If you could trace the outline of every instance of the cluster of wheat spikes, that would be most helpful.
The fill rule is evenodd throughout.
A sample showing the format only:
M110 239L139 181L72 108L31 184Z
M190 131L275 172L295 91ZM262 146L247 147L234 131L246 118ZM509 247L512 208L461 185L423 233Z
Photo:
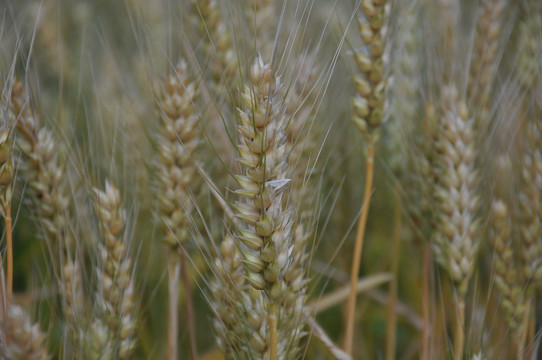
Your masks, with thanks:
M186 0L136 0L127 2L75 0L0 1L0 213L3 225L0 243L0 359L267 359L537 359L542 357L542 33L542 2L538 0Z

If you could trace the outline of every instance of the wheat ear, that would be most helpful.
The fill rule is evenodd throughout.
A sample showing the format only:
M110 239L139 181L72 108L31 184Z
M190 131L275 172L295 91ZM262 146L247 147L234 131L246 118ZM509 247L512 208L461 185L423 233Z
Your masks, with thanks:
M474 124L473 119L469 117L465 103L459 99L456 87L452 85L444 87L442 95L442 116L436 145L438 153L435 172L436 181L434 198L438 207L437 221L438 225L433 236L434 246L440 262L448 272L457 287L456 307L457 311L457 322L455 340L455 359L459 360L463 357L464 337L464 323L465 297L473 270L479 243L478 235L479 221L477 213L479 204L479 197L477 192L478 176L475 166L474 136L473 129Z
M7 306L7 310L4 318L0 320L0 355L4 359L39 360L45 360L50 359L45 342L45 334L42 333L39 324L32 324L28 316L21 306L12 303Z
M245 168L245 174L235 177L241 188L235 192L243 199L236 203L237 217L244 225L238 237L240 250L244 258L243 263L247 272L247 280L255 289L264 291L268 304L270 342L268 351L272 360L277 359L276 306L282 291L282 280L290 262L293 218L292 210L283 208L283 193L288 187L286 141L284 130L287 123L282 102L280 81L274 75L270 64L264 64L260 57L250 69L248 82L245 86L242 95L243 108L239 110L240 120L239 130L240 140L238 147L240 162Z
M74 341L79 342L78 334L82 324L84 304L81 269L75 253L75 246L74 237L70 227L70 200L67 194L67 184L65 168L60 165L59 148L51 131L41 125L39 118L33 113L22 83L17 80L13 84L11 99L11 111L17 131L16 145L18 150L22 153L21 171L25 176L37 207L37 215L45 234L46 239L59 250L59 258L53 257L53 268L56 272L62 296L64 314L71 327L70 331Z
M104 243L100 245L100 253L104 271L99 273L99 282L102 286L99 297L98 302L103 308L104 320L102 324L98 321L98 325L104 325L112 338L107 339L113 344L115 357L119 359L128 359L136 346L135 332L136 324L134 284L132 278L132 262L124 236L126 214L121 205L120 191L110 183L106 182L105 191L94 189L95 199L94 203ZM93 327L91 332L97 339L103 339L103 334L106 330L101 326ZM100 341L95 341L91 335L90 340L95 343L100 343Z
M477 25L472 58L470 63L468 87L467 88L467 99L469 108L476 108L478 112L477 116L478 120L482 125L487 119L487 114L489 106L489 98L491 94L492 84L497 68L498 63L499 37L502 29L501 22L503 11L505 7L505 0L482 0L481 7Z
M526 1L525 6L525 19L519 24L518 43L519 58L515 70L518 84L522 87L525 94L525 98L521 109L525 142L521 162L521 183L519 197L519 230L521 246L520 258L523 276L527 282L526 295L527 307L521 328L523 332L519 347L522 347L527 337L528 330L533 323L530 316L533 293L533 289L542 283L542 217L541 213L542 205L542 137L542 107L539 100L540 88L540 80L542 72L540 65L542 58L542 4L537 1Z
M201 21L200 26L205 34L207 54L216 66L213 66L211 72L215 87L219 87L231 81L235 74L238 68L237 55L235 51L229 30L221 14L216 0L193 0L193 5L198 13ZM221 89L226 93L229 89Z
M305 248L306 244L313 235L313 228L310 224L310 218L312 214L311 206L315 201L309 193L311 189L309 183L312 173L309 155L315 149L315 141L311 126L313 117L316 115L314 105L316 89L318 85L316 77L317 71L316 58L314 54L307 54L296 59L293 69L296 76L291 85L285 104L285 113L288 119L289 123L285 130L286 142L286 149L288 154L289 176L292 180L289 192L289 200L296 208L296 214L293 235L293 250L291 256L291 263L284 277L285 287L285 308L293 308L305 305L306 297L306 272L305 263L308 257ZM300 325L299 319L291 317L292 328Z
M183 266L182 261L186 262L185 247L189 238L189 217L193 207L190 191L195 185L196 166L192 157L200 141L199 117L194 107L194 101L196 94L196 85L188 80L187 64L182 61L177 67L176 72L168 77L165 89L158 104L161 112L161 120L160 137L158 141L158 170L159 192L158 196L160 217L165 235L164 240L171 250L168 262L170 305L170 310L175 313L169 313L168 350L168 359L175 359L177 355L177 342L178 322L176 314L178 298L178 276ZM197 356L195 335L195 324L193 320L191 304L191 294L189 278L184 278L183 284L187 299L187 310L189 322L191 353L192 359Z
M517 70L518 80L526 92L526 98L523 105L524 122L525 146L522 156L522 169L521 173L522 183L519 196L520 214L520 237L522 244L523 273L526 279L531 283L530 288L542 282L542 184L541 179L542 175L542 106L536 103L535 92L538 85L541 70L537 67L541 65L535 61L542 58L542 46L540 42L542 38L542 6L538 5L538 12L534 12L521 24L520 33L521 44Z
M492 205L492 218L491 225L493 246L495 250L494 261L495 284L501 294L500 305L504 313L504 317L508 325L512 330L517 348L517 353L518 359L522 359L524 351L521 340L523 316L526 310L526 305L524 293L524 286L523 282L517 280L523 278L517 270L517 262L514 256L514 252L512 244L511 227L511 217L506 203L500 199L496 199Z

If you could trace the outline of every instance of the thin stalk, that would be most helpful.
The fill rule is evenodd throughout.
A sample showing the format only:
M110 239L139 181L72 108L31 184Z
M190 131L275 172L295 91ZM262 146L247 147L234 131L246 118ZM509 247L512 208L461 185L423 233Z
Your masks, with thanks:
M177 343L178 335L178 313L179 291L180 269L180 265L178 259L170 258L168 262L168 270L169 274L168 279L168 293L169 297L168 312L168 337L167 360L176 360L178 349Z
M391 268L390 270L393 275L393 277L389 284L389 299L387 309L387 322L386 345L386 359L391 360L395 359L396 318L397 290L398 267L399 261L399 253L401 229L401 225L402 205L400 189L398 183L395 187L395 200L394 226L391 258Z
M269 304L269 319L270 341L270 360L277 360L277 335L276 312L276 304L273 302Z
M536 316L524 315L528 317L527 324L528 322L528 327L526 340L524 342L524 350L527 346L526 353L526 357L534 351L536 350L526 344L533 344L535 340L534 339L536 335ZM536 314L534 307L535 306L533 297L528 301L527 308L528 314Z
M368 149L368 153L366 161L366 178L364 194L361 212L356 236L354 253L353 256L353 262L351 270L350 289L350 294L347 305L346 318L345 341L345 352L353 356L353 350L352 352L354 329L356 297L356 287L362 252L364 235L369 209L373 178L374 164L374 144L371 142Z
M518 342L518 350L517 348L518 359L523 359L525 356L525 346L529 331L530 316L531 308L531 299L526 301L525 310L521 325L520 326L520 330Z
M9 203L5 205L5 225L6 229L7 249L7 299L9 303L12 295L13 283L13 255L12 232L12 224L10 204Z
M335 360L352 360L351 356L347 354L334 344L333 342L326 333L314 319L311 315L304 314L304 319L311 330L311 334L313 334L325 347L328 350Z
M181 274L183 286L185 294L186 302L186 313L187 318L189 335L190 347L190 360L197 360L198 358L197 352L196 331L194 317L194 309L192 299L192 294L191 289L190 278L188 270L188 260L185 248L181 249L181 257L180 261L181 267Z
M350 289L349 284L344 286L324 296L320 299L308 305L306 308L308 312L316 314L320 313L342 302L349 297ZM376 273L359 279L356 285L356 293L368 292L372 289L376 288L385 283L391 281L393 277L391 273Z
M523 332L522 332L515 337L516 347L516 358L519 360L523 360L524 358L524 348L522 342L522 336L521 336Z
M465 314L465 300L464 295L458 295L457 306L457 318L455 338L455 360L460 360L463 358L464 344L464 340L465 336L464 332Z
M422 343L421 354L421 360L427 360L431 359L429 347L429 343L430 331L431 328L430 323L430 296L429 298L430 290L430 270L431 256L429 246L426 245L424 251L423 276L423 297L422 301L423 323Z

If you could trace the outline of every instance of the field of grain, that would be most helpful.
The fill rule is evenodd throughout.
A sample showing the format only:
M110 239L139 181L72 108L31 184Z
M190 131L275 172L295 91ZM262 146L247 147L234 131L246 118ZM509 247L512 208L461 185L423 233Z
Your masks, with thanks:
M0 358L13 360L40 359L265 359L455 359L541 359L542 301L542 1L531 0L0 0L0 224Z

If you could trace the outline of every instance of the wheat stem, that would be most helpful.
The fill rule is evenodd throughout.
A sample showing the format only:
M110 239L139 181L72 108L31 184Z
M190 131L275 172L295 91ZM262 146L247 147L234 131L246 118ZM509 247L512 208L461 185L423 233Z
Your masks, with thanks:
M525 308L519 334L518 349L517 348L518 355L518 359L523 359L525 356L525 346L529 328L528 330L530 320L531 320L529 315L531 311L531 300L532 299L528 298L525 305Z
M192 299L192 294L190 282L190 278L188 270L188 260L186 250L182 247L181 252L180 264L181 270L182 283L184 290L186 301L186 312L190 346L190 360L198 360L197 350L196 331L194 317L194 309Z
M464 340L465 336L464 332L465 314L465 299L464 295L459 294L458 297L456 307L457 307L456 330L454 342L455 342L454 349L455 347L455 352L454 359L459 360L463 359L464 345Z
M386 359L391 360L395 359L396 331L396 313L395 309L397 301L397 282L398 276L399 254L401 231L401 218L402 206L400 185L396 183L395 190L395 197L396 201L394 218L395 220L394 226L391 259L391 267L390 271L394 275L389 285L389 298L387 312L387 322L386 345Z
M167 360L177 360L178 321L178 313L179 291L180 266L179 262L173 259L169 259L168 264L168 270L169 274L168 279L168 327Z
M337 346L333 342L326 333L315 320L311 317L305 315L305 320L310 328L312 333L326 348L336 360L352 360L352 357L344 352Z
M423 274L423 300L422 304L423 318L422 343L421 350L421 360L428 360L432 358L430 352L429 346L430 328L431 330L430 321L430 289L429 291L430 284L431 256L431 252L430 248L426 244L424 251Z
M11 207L9 203L5 205L5 221L7 245L7 293L7 297L8 303L12 297L13 281L13 253L12 234L12 230Z
M352 347L353 342L355 315L356 293L356 285L359 271L362 252L364 236L369 209L373 178L374 166L374 147L373 143L370 143L368 149L368 155L366 161L366 178L362 209L357 230L353 260L351 271L350 286L350 294L347 305L346 320L345 350L348 354L353 355Z
M7 255L7 301L9 302L11 298L13 285L13 254L11 210L11 203L12 189L11 184L14 177L14 170L12 160L12 146L10 138L10 132L8 128L4 128L0 134L0 197L1 213L4 218L5 224Z
M310 304L306 308L306 313L318 314L348 299L350 292L350 285L348 284L326 295ZM392 280L392 273L375 273L359 279L356 285L356 293L368 292Z
M277 360L277 335L276 312L276 306L275 302L269 302L269 319L270 341L270 360Z

